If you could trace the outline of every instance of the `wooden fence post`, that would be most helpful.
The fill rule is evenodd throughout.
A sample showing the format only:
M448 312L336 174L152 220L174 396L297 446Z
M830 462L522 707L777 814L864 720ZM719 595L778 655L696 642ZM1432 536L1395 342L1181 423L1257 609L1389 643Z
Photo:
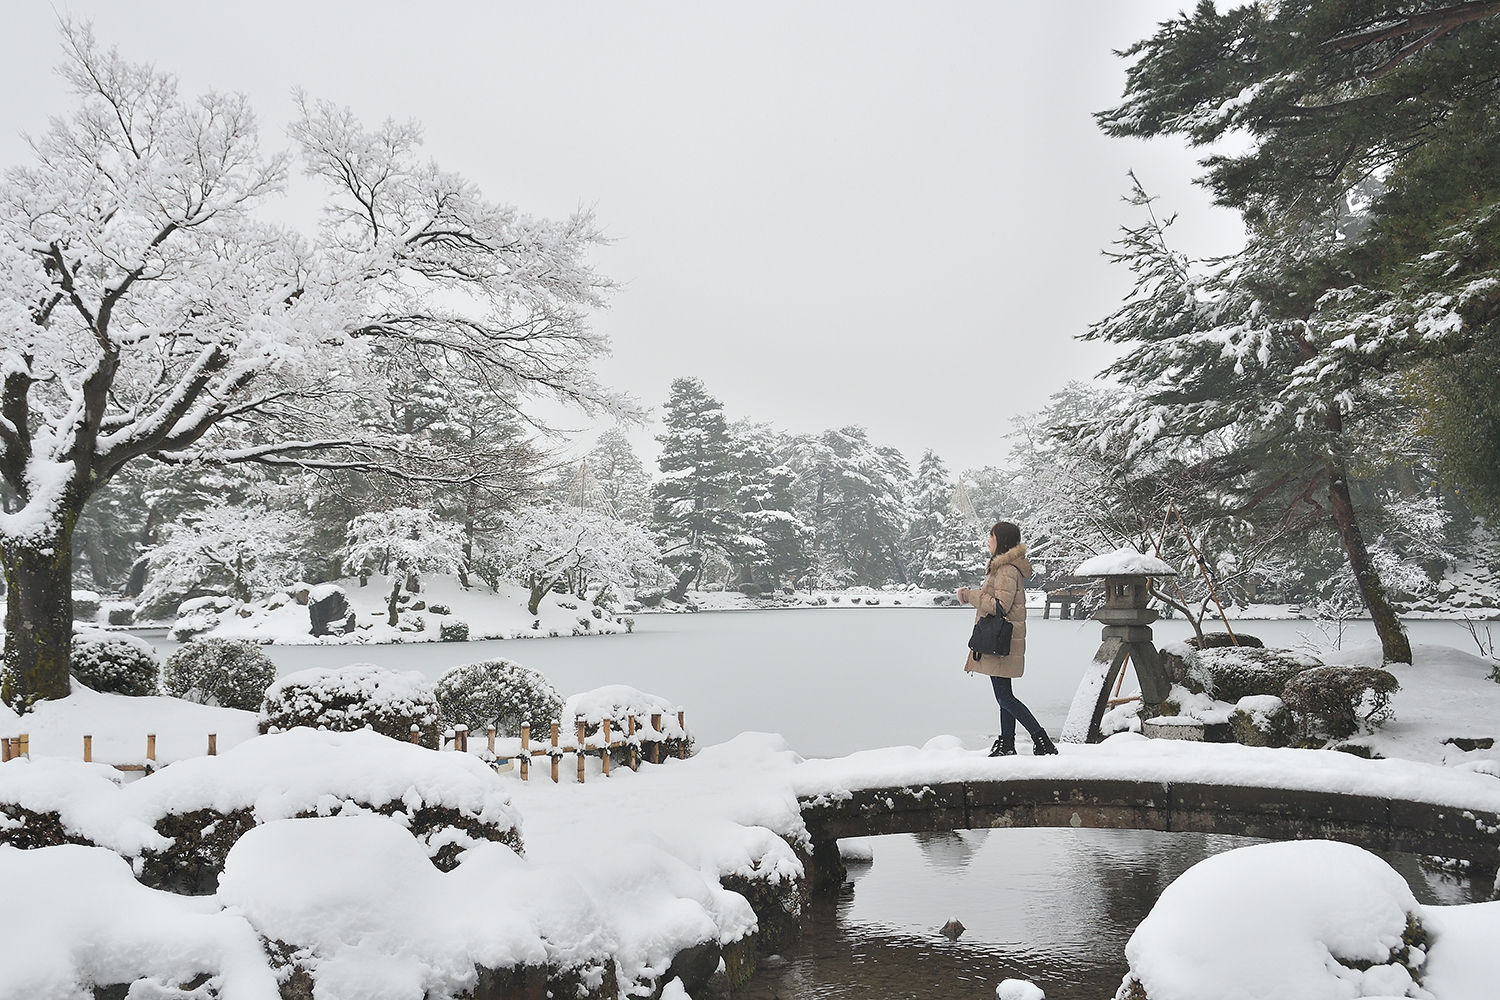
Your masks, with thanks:
M679 710L677 714L679 726L683 732L682 738L679 743L678 754L679 759L685 759L687 743L687 736L685 726L685 711Z
M92 762L92 736L87 734L83 736L83 758L85 762Z
M659 712L651 714L651 724L658 737L652 741L651 754L651 760L653 764L660 764L660 755L662 727L662 716Z
M412 744L419 744L419 728L414 722L410 728L410 735L409 739Z
M560 755L558 751L559 743L559 723L555 721L551 723L551 750L549 755L551 763L550 769L551 779L555 784L559 781L559 763Z
M496 727L490 723L487 727L488 750L493 756L495 749ZM523 729L529 728L529 724L523 724Z
M18 738L17 749L18 751L16 755L24 757L29 760L29 734L23 733Z
M638 770L638 761L637 746L634 740L636 732L636 721L634 715L627 716L627 740L629 748L628 753L628 759L629 765L632 770Z
M602 747L601 754L603 776L608 777L610 773L611 756L610 751L610 722L606 717L601 724Z
M216 734L211 732L208 736L208 756L215 756L217 752L216 743Z
M529 744L530 736L530 722L522 722L520 736L521 740L520 775L523 781L529 780L529 768L531 753ZM490 747L493 751L495 729L492 725L489 729Z
M146 768L148 772L153 769L156 759L156 734L148 734L146 738L146 755L147 761Z
M11 737L0 737L0 763L8 762L11 758Z
M585 763L586 721L580 717L575 717L577 742L576 747L577 773L577 779L579 783L584 783L586 779Z
M463 752L467 752L467 738L468 732L466 724L460 724L455 727L455 731L454 747L456 751Z

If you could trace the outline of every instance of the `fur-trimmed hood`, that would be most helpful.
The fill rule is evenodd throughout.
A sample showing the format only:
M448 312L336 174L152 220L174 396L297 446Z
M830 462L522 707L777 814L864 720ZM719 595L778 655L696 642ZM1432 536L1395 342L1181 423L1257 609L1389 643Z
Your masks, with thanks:
M988 574L992 575L1005 565L1014 564L1020 572L1023 579L1031 577L1034 571L1026 557L1027 547L1024 543L992 556L988 566Z

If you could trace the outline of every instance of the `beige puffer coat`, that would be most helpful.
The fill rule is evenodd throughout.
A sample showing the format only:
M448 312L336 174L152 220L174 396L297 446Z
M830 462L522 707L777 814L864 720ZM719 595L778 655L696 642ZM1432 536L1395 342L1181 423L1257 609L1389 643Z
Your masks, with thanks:
M980 589L968 591L968 602L977 608L976 619L993 612L997 601L1014 627L1010 655L1004 656L986 655L976 662L971 651L967 651L965 670L991 676L1016 678L1022 676L1024 669L1026 637L1026 612L1024 579L1032 575L1033 570L1026 556L1026 546L1022 544L992 557L984 583Z

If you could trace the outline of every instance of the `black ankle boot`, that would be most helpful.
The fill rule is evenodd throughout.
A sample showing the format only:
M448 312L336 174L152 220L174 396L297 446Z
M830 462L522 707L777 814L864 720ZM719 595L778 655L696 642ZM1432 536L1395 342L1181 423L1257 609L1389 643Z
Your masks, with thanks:
M1055 755L1059 753L1057 748L1050 739L1044 730L1033 735L1033 756L1050 755Z
M1015 755L1017 752L1015 745L1015 741L1013 736L1008 738L1001 736L996 739L989 753L989 757L995 757Z

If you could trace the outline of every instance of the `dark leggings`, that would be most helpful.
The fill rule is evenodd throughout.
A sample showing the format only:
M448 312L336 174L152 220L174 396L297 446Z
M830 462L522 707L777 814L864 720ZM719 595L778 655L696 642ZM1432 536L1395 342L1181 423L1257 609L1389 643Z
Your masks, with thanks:
M1031 712L1014 694L1012 690L1011 678L1005 677L991 676L991 681L1000 710L1001 735L1003 739L1013 742L1017 720L1035 738L1044 731Z

